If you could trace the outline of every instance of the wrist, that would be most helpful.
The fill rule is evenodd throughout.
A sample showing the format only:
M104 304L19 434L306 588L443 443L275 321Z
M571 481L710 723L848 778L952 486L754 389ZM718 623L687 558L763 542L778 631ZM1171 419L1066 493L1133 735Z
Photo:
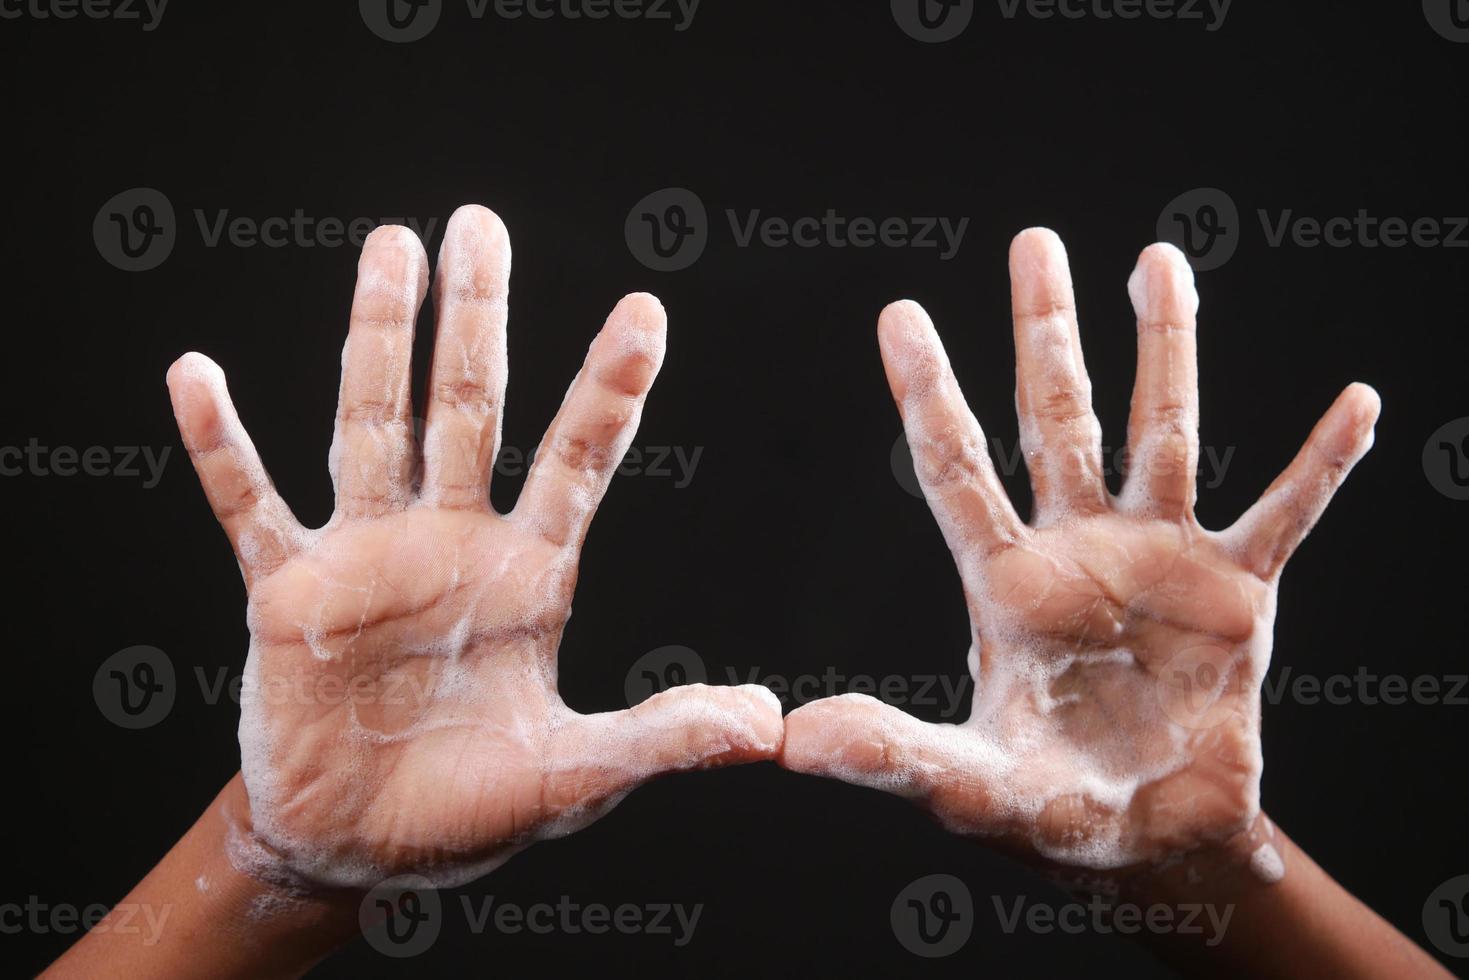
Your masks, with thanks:
M231 936L229 944L248 969L242 972L286 976L300 974L358 932L358 910L362 894L353 890L316 887L290 870L285 860L254 832L249 802L242 777L236 773L189 835L199 831L206 870L194 883L205 908L205 929Z
M1137 901L1172 903L1199 901L1202 897L1225 901L1244 892L1278 883L1286 875L1287 841L1268 817L1261 811L1244 829L1220 841L1162 861L1129 870L1120 877L1120 891Z
M161 927L156 935L138 936L136 930L94 928L47 971L47 976L83 977L103 975L230 978L298 976L357 933L361 894L347 889L310 889L266 870L285 866L266 863L240 866L230 839L249 832L249 806L241 777L237 773L179 842L118 906L157 909Z
M225 787L206 816L213 816L218 826L217 839L224 866L228 868L227 877L238 891L248 897L252 916L260 918L280 917L275 913L308 914L308 921L355 916L364 891L321 885L295 871L285 857L255 830L248 795L242 778L238 773Z

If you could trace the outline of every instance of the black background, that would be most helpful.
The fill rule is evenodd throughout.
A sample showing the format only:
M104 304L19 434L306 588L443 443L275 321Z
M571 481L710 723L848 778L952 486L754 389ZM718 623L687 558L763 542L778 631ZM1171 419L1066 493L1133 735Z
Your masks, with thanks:
M622 708L625 672L647 650L675 643L696 649L713 674L963 675L968 630L957 575L927 508L896 481L888 457L901 428L883 379L873 328L881 305L906 295L927 305L987 433L1014 445L1013 373L1005 253L1013 233L1039 223L1058 230L1071 254L1096 405L1111 445L1121 439L1132 380L1135 334L1124 282L1167 201L1194 187L1224 188L1243 216L1237 254L1199 279L1203 443L1236 449L1222 486L1201 492L1200 520L1221 528L1258 496L1344 384L1363 379L1384 396L1377 443L1283 577L1272 672L1462 674L1467 507L1433 490L1420 459L1428 435L1465 409L1465 249L1268 246L1255 212L1448 218L1465 214L1463 107L1469 48L1436 35L1418 5L1289 5L1237 0L1217 32L1196 21L1005 18L988 2L956 41L924 45L899 31L886 2L706 0L687 32L667 22L472 19L452 0L435 32L417 44L390 44L369 33L353 4L174 4L154 32L123 21L0 19L10 186L2 201L5 353L0 445L175 447L156 489L128 477L5 477L7 711L12 829L0 902L113 903L168 849L238 766L235 703L206 703L193 671L240 670L247 640L239 574L179 445L162 376L175 356L196 348L224 366L240 412L284 496L311 526L330 516L326 465L356 249L205 246L192 215L438 218L469 201L495 208L515 240L506 445L533 448L608 310L626 291L654 291L670 310L669 353L635 444L704 448L691 485L645 475L617 479L593 527L561 659L563 697L580 711ZM695 940L680 950L662 936L474 935L453 914L433 950L404 965L355 942L316 971L322 977L634 968L644 975L888 973L1055 976L1075 970L1167 976L1146 951L1115 936L1002 933L989 896L1061 899L1058 891L978 845L947 836L901 800L762 766L670 778L639 791L593 828L522 854L464 893L509 902L704 903ZM1420 943L1422 902L1442 880L1469 871L1462 805L1466 707L1301 704L1266 704L1264 808L1334 876ZM969 217L961 250L736 247L724 209L786 216ZM909 881L938 871L959 875L976 897L976 933L960 954L930 962L904 951L887 923L892 900ZM166 721L137 733L111 726L92 701L92 676L106 656L138 643L166 650L181 675L178 701ZM687 271L650 272L628 251L623 221L641 197L670 185L694 189L714 221L708 251ZM179 213L179 244L157 270L127 274L100 257L91 226L105 200L139 185L163 190ZM36 971L75 939L55 933L0 936L6 961ZM493 497L508 508L520 481L498 478ZM432 334L427 312L418 333L420 380ZM1023 472L1006 482L1026 508Z

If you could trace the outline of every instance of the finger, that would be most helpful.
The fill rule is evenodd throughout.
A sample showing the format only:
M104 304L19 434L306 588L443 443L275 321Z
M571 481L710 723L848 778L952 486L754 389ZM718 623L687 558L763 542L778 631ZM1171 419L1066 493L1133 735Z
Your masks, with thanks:
M1032 228L1015 237L1010 250L1013 319L1017 361L1017 402L1021 439L1035 497L1034 523L1045 524L1066 511L1098 512L1109 506L1101 462L1101 429L1091 405L1091 388L1081 349L1072 283L1065 250L1059 238L1050 229Z
M1192 513L1195 499L1195 476L1199 451L1196 334L1197 297L1192 270L1183 254L1172 245L1160 243L1143 250L1127 286L1137 316L1138 364L1128 430L1128 475L1122 498L1124 507L1135 513L1175 520Z
M901 414L919 482L949 544L957 555L976 549L987 556L1012 545L1025 530L996 475L984 433L966 403L931 320L917 303L902 300L885 308L879 319L879 342L889 385Z
M187 450L214 513L227 534L249 588L254 582L270 574L300 549L305 532L273 486L250 439L235 412L222 370L203 354L189 353L178 359L168 370L167 380L176 420Z
M1380 397L1366 384L1356 383L1347 387L1317 424L1294 460L1235 525L1223 534L1226 541L1240 556L1240 560L1262 578L1273 578L1316 523L1348 473L1373 445L1375 423L1380 412Z
M661 365L666 342L666 317L660 301L647 294L632 294L619 303L591 345L583 367L574 380L557 415L543 438L516 509L517 515L554 544L579 547L596 508L637 429L645 397Z
M925 722L868 695L848 694L814 701L791 712L785 719L785 740L778 762L791 771L827 777L912 798L926 798L972 781L971 767L963 764L962 730L952 725L938 725Z
M459 208L447 224L435 279L435 296L438 319L424 445L424 477L422 491L425 500L444 508L488 508L489 477L499 448L502 410L507 378L506 325L511 252L508 234L501 220L490 210L474 205Z
M348 518L372 517L404 507L411 491L412 457L410 366L415 321L428 287L428 264L421 241L407 228L383 225L368 237L361 256L348 336L344 350L339 406L330 461L336 491L337 515Z
M670 772L710 768L774 759L778 755L784 734L779 701L769 689L760 685L724 687L695 684L668 689L627 710L584 716L569 728L559 756L606 775L600 791L610 795L626 792L654 776Z

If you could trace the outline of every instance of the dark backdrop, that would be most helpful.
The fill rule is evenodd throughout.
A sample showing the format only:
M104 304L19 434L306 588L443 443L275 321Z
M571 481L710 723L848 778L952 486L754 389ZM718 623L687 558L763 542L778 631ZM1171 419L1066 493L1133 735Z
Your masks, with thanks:
M883 379L873 328L881 305L907 295L927 305L988 434L1015 444L1005 248L1030 224L1055 227L1070 248L1097 408L1111 444L1121 440L1132 379L1135 334L1124 282L1171 201L1188 191L1195 220L1224 226L1199 278L1203 443L1233 454L1220 485L1200 492L1201 520L1223 527L1260 493L1344 384L1364 379L1384 396L1377 443L1285 574L1271 674L1449 676L1466 671L1462 627L1468 506L1422 456L1436 429L1465 415L1465 230L1458 246L1272 245L1258 215L1437 218L1446 237L1466 212L1462 110L1469 50L1430 23L1446 8L1234 3L1222 25L1179 19L1043 18L981 2L957 39L929 44L905 35L886 2L704 2L686 31L669 21L472 18L461 0L449 0L434 31L414 44L380 40L352 4L177 4L160 19L0 19L9 187L1 200L6 360L0 445L173 449L160 478L22 473L4 478L7 711L12 829L0 902L116 903L237 769L237 705L199 686L239 672L246 646L240 576L179 446L162 377L171 360L194 348L218 360L278 487L307 524L326 520L332 496L325 466L357 249L208 245L195 216L436 219L430 255L454 206L480 201L505 218L515 244L506 445L533 448L604 315L625 291L655 291L670 310L669 354L635 445L703 450L691 481L640 474L616 480L590 536L560 667L565 700L581 711L621 708L628 668L656 647L690 647L712 675L963 677L967 628L958 579L926 506L904 489L890 458L901 428ZM533 848L463 893L513 903L704 904L694 941L678 949L665 935L475 935L454 915L434 948L405 966L358 942L319 968L320 977L632 967L646 976L886 972L1054 977L1075 970L1166 976L1148 953L1118 937L1002 931L990 896L1059 902L1061 893L980 846L947 836L901 800L762 766L671 778L639 791L590 830ZM1463 828L1464 705L1307 704L1289 697L1265 706L1264 807L1330 872L1420 943L1428 893L1469 867ZM970 219L956 256L932 248L740 247L724 215L822 216L829 207L845 217ZM893 898L915 878L956 874L974 895L975 934L957 955L927 961L905 951L888 924ZM135 644L164 650L178 673L175 706L157 725L131 732L109 722L92 695L99 664ZM670 186L691 189L708 210L708 249L688 269L652 271L630 249L623 226L639 200ZM108 199L138 187L157 189L175 210L173 251L150 271L122 271L107 259ZM75 936L27 931L0 940L17 969L38 970ZM499 477L493 496L508 507L521 481ZM1025 507L1024 472L1006 481Z

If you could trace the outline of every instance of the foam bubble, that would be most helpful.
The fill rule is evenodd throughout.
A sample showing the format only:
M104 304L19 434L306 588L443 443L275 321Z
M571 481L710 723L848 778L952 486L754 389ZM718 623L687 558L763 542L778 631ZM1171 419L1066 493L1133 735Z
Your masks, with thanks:
M1262 843L1251 855L1249 863L1250 869L1258 878L1267 883L1275 883L1283 879L1285 872L1284 862L1278 851L1269 843Z

